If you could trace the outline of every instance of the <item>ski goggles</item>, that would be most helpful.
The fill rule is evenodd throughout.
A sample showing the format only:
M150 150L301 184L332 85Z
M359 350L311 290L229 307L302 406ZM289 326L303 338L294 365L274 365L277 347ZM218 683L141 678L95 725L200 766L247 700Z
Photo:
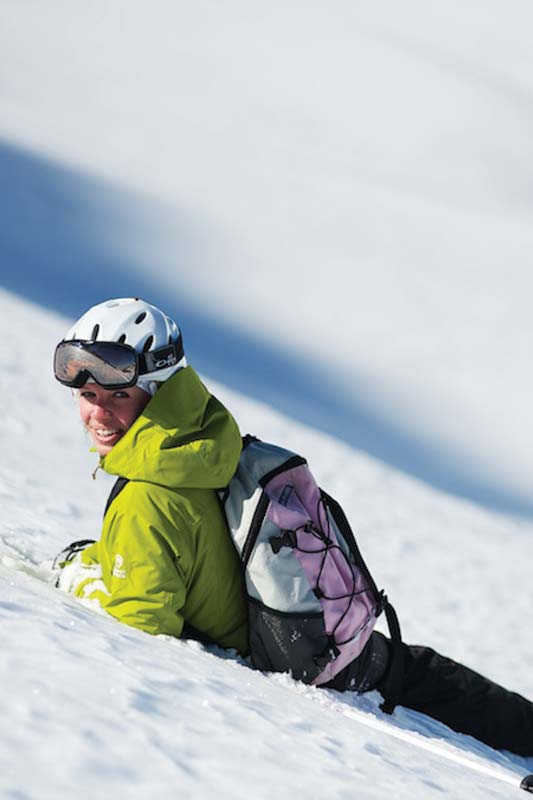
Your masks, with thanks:
M57 345L54 356L54 375L57 380L68 387L81 388L90 378L102 387L111 390L134 386L139 376L176 365L184 355L181 336L177 342L150 352L139 354L130 345L112 342L77 340L63 341Z

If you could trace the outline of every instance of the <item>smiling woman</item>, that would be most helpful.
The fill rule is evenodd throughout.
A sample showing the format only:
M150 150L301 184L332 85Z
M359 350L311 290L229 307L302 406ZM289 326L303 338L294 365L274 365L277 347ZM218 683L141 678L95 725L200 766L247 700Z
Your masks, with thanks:
M186 365L181 334L175 323L157 308L137 299L126 298L107 301L92 308L81 318L58 345L54 357L54 376L62 383L78 391L80 415L100 456L105 456L126 432L147 404L157 387L154 376L161 382Z
M117 619L145 631L198 638L246 652L247 634L245 604L237 555L229 536L215 490L228 483L235 470L241 449L241 437L235 421L223 406L209 394L185 359L179 327L158 308L133 297L107 301L90 309L69 331L55 351L54 376L77 393L81 418L99 454L102 469L119 477L120 494L115 490L99 541L76 543L63 558L57 585L79 597L93 600Z
M151 395L144 390L134 386L121 390L107 390L95 383L88 383L85 388L78 390L80 416L90 436L99 455L104 456L108 454L112 448L128 430L151 399Z
M59 558L57 586L81 598L94 601L118 620L153 634L166 634L209 642L247 654L250 642L258 641L258 621L284 651L287 640L301 648L305 638L296 630L292 584L285 586L290 607L284 612L289 639L283 637L280 619L271 613L247 616L247 597L239 560L219 498L219 491L228 487L239 466L243 489L228 497L235 505L236 515L250 520L246 543L261 517L246 506L248 494L266 499L264 513L273 503L259 487L282 474L269 454L267 471L258 483L251 480L257 465L247 459L237 424L225 407L209 392L186 361L178 326L157 308L137 299L120 299L94 306L75 325L55 350L55 377L78 393L80 414L100 457L101 469L118 477L107 504L101 538L73 543ZM494 747L533 756L533 704L426 647L406 646L396 635L392 641L370 628L380 610L371 603L363 623L370 631L358 654L341 666L334 627L323 617L323 634L308 639L313 647L326 637L328 647L322 654L311 648L311 657L334 662L325 687L362 692L377 688L387 700L422 712ZM282 531L283 544L268 540L275 555L287 546L301 554L314 551L298 548L298 532L303 529L325 544L319 553L341 552L328 531L319 530L305 514L301 525ZM316 600L350 601L346 609L342 606L342 621L357 596L370 589L346 590L358 564L347 555L341 595L309 585ZM291 477L281 490L279 508L292 519L301 487L295 479L294 459L289 459ZM305 607L303 615L306 629L322 615ZM362 638L362 627L338 646ZM265 540L262 559L273 558ZM326 573L323 561L318 575Z

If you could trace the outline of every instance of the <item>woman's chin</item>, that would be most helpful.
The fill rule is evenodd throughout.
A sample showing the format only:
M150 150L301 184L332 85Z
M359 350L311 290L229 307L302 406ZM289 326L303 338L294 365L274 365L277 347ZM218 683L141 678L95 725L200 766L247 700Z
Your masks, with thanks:
M93 435L91 437L95 448L99 456L104 457L112 450L114 446L122 437L121 435L113 437L108 441L103 441L99 438Z
M112 449L113 445L101 445L99 444L94 446L99 456L102 457L106 456Z

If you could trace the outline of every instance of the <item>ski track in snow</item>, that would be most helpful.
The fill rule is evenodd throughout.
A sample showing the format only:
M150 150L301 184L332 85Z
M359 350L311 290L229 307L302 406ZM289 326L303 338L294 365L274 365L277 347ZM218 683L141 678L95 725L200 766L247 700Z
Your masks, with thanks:
M0 367L3 377L0 441L5 457L0 472L0 591L2 731L0 737L0 794L10 800L39 800L119 795L124 798L170 797L267 798L321 797L350 798L511 798L517 789L442 757L442 748L454 759L466 758L509 779L533 771L533 761L495 752L418 714L399 708L392 719L380 714L378 693L359 697L306 687L283 675L266 676L252 670L234 655L165 637L152 637L127 627L54 589L50 582L51 558L71 539L98 535L103 505L111 481L104 474L91 481L94 457L89 454L72 398L50 375L51 352L69 322L1 291L0 296ZM351 448L292 421L205 378L208 384L234 412L242 428L305 453L321 483L344 503L378 583L386 587L398 610L406 639L433 645L531 698L533 689L527 641L523 634L532 605L533 591L528 571L532 525L489 512L434 491ZM436 748L436 753L419 749L412 738Z

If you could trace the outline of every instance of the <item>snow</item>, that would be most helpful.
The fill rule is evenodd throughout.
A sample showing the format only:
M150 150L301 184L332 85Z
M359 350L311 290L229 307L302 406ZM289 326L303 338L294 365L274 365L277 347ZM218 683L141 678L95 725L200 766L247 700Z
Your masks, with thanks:
M405 708L385 719L375 693L363 697L343 696L252 671L234 655L129 629L54 589L50 582L51 558L73 538L97 537L110 480L95 469L72 398L50 375L52 348L87 305L105 298L137 293L165 306L182 324L188 356L246 430L305 454L321 484L344 504L378 584L385 586L398 611L406 641L428 644L533 699L528 633L533 600L531 573L533 498L530 479L533 381L530 362L533 236L531 232L532 12L526 1L361 3L344 0L258 4L117 0L113 4L52 0L45 7L29 2L3 4L1 32L0 196L0 448L0 616L2 628L0 794L10 800L110 797L269 797L451 798L512 797L521 775L533 771L533 761L495 752Z
M101 511L111 479L103 473L91 480L96 457L88 451L73 398L50 375L51 351L70 321L1 291L2 450L7 456L0 470L3 519L0 523L0 611L4 652L0 664L3 710L1 792L7 798L90 797L118 792L125 798L172 797L178 788L188 797L269 797L318 796L382 798L394 784L396 797L511 797L515 789L508 783L533 769L533 761L497 753L418 714L399 708L391 721L379 713L377 692L360 698L302 686L286 676L265 676L252 670L234 655L165 637L154 637L124 626L54 589L50 582L51 557L71 540L98 535ZM306 453L317 476L341 501L358 527L358 538L380 584L386 585L401 615L406 639L429 643L528 696L533 696L528 643L523 635L533 600L529 555L533 523L488 512L469 503L441 494L344 444L304 426L213 381L211 385L246 428ZM454 759L464 758L503 777L503 782L443 758L443 749ZM416 736L437 749L434 753L419 749Z
M252 334L275 354L281 349L326 369L331 387L342 382L345 407L332 416L312 394L290 386L289 397L268 399L281 410L339 437L434 485L506 511L532 513L533 499L529 477L533 383L529 361L532 233L529 221L533 199L531 190L532 60L529 31L533 13L527 0L463 4L453 1L366 4L335 0L328 4L272 1L264 9L239 0L188 4L159 0L156 10L141 2L92 3L51 1L44 15L36 2L7 4L0 29L3 68L0 166L10 185L26 184L23 196L11 192L7 214L28 221L33 236L39 224L67 262L92 265L99 279L85 290L92 302L108 292L111 271L170 305L197 343L206 318L219 321L247 340ZM44 257L40 241L6 266L6 286L75 317L84 308L76 276L62 269L63 292L46 292L47 284L27 280ZM143 198L144 231L138 214L118 220L109 199L120 188L130 191L138 209ZM246 376L246 355L232 342L240 361L231 379L242 391L260 398L265 388ZM191 334L191 314L203 315ZM45 264L55 278L58 263Z

